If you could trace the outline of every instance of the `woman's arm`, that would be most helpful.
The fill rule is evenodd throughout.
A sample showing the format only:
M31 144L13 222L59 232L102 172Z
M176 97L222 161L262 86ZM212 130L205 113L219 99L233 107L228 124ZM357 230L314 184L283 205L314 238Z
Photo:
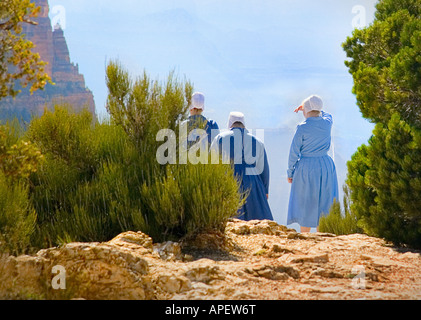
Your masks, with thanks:
M288 168L287 173L288 177L288 181L292 180L294 174L296 163L297 163L299 159L301 154L302 140L302 136L300 128L300 126L298 126L291 145L290 150L288 164Z
M321 115L323 119L327 120L332 123L333 123L333 119L331 114L325 111L321 111Z
M263 161L264 165L264 167L263 171L260 175L264 185L266 194L267 196L269 193L270 174L270 172L269 165L266 151L264 150L263 154L261 157L260 161Z

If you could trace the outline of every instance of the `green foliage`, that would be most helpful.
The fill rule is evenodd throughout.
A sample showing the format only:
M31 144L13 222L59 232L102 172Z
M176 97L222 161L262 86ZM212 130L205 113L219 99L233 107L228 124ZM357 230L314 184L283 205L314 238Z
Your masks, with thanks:
M69 167L76 168L82 176L81 178L89 179L92 175L96 165L94 140L93 137L94 132L92 128L94 124L92 114L86 109L77 114L71 112L68 107L63 106L59 107L55 106L55 112L46 110L42 118L34 119L30 124L28 133L29 139L39 146L43 154L48 155L54 159L62 159Z
M170 73L165 84L163 84L158 81L152 81L144 71L142 77L133 80L128 72L116 61L109 63L106 72L106 80L109 93L107 101L107 108L114 123L122 127L127 134L138 147L147 147L147 142L156 144L156 135L158 131L165 128L175 131L180 121L186 118L186 114L193 90L192 84L186 81L183 83L176 78L174 72Z
M40 152L33 144L23 141L20 136L20 131L15 122L0 127L0 251L6 251L12 254L18 254L23 253L30 247L30 239L35 227L36 214L29 199L28 183L27 183L29 175L36 171L43 158Z
M33 120L30 124L27 135L42 151L45 156L45 161L36 173L31 176L31 195L34 206L38 214L38 226L36 234L33 240L35 246L42 247L58 244L69 241L105 241L122 230L119 226L118 220L113 216L116 203L121 210L122 204L130 197L114 191L126 189L129 179L124 175L115 176L115 172L107 169L117 167L120 172L131 172L128 168L137 154L121 128L106 123L100 124L94 122L91 114L87 110L77 114L70 111L65 107L56 107L54 112L46 111L42 117ZM131 207L126 207L126 212L131 212Z
M41 61L39 54L33 53L32 50L34 46L33 43L27 40L22 33L22 24L27 23L34 24L32 19L38 15L39 10L34 3L29 0L1 0L0 5L0 99L9 96L15 96L20 92L15 87L17 81L22 87L26 87L31 83L30 92L44 88L48 82L52 83L50 77L44 72L45 62Z
M151 229L148 233L162 239L175 239L195 234L199 232L214 229L223 230L227 220L236 215L238 210L242 203L242 196L238 191L239 187L238 183L233 177L233 169L228 165L185 164L167 167L166 175L154 182L150 187L146 182L142 187L142 195L145 200L147 214L146 219L159 227L156 231Z
M354 31L353 36L344 43L344 48L349 58L346 64L354 78L354 93L363 116L377 123L368 145L363 145L348 164L348 178L347 183L350 189L351 210L359 219L364 231L372 235L383 237L398 244L404 243L421 248L421 182L420 178L421 168L421 58L421 0L381 0L377 5L376 19L368 28Z
M107 68L107 84L109 91L107 103L112 122L122 127L137 150L141 155L139 168L131 176L135 184L129 188L134 191L134 197L141 198L141 214L143 218L136 223L145 228L147 233L159 240L180 238L210 228L222 228L227 219L235 215L241 203L241 196L238 191L238 184L233 175L230 167L226 165L196 165L190 164L182 165L160 166L156 159L156 151L159 146L155 138L161 129L171 129L178 135L180 122L185 119L193 90L192 85L188 82L180 82L172 71L165 84L153 81L144 73L142 77L134 81L130 77L129 73L117 62L111 62Z
M361 145L358 150L347 164L348 168L348 174L346 184L349 188L350 192L349 196L350 198L350 208L353 213L358 214L359 218L364 220L369 215L371 206L375 204L375 199L376 193L373 187L368 184L366 180L366 172L370 169L369 162L367 155L369 147L365 145Z
M362 146L348 164L348 178L347 183L352 191L351 196L352 203L351 208L360 218L362 226L367 233L385 238L396 243L406 243L417 247L421 246L421 220L420 211L421 181L420 177L421 167L421 148L420 131L400 119L399 115L395 114L387 125L378 124L373 133L369 146Z
M172 72L164 85L150 79L145 75L139 80L132 82L127 72L117 63L111 63L107 69L107 83L109 87L108 106L111 117L109 122L95 123L88 111L76 114L63 107L56 107L54 111L46 111L42 117L32 120L26 135L41 151L45 159L41 166L30 177L30 199L37 213L37 225L31 240L32 245L39 248L56 245L72 241L107 241L122 232L132 230L146 232L156 241L175 240L192 236L199 232L210 229L223 229L227 219L235 216L244 199L239 192L239 186L234 176L230 165L180 165L160 165L156 158L158 144L156 137L159 130L172 128L176 132L181 121L185 119L192 88L188 82L179 82Z
M5 251L11 254L23 254L30 246L30 238L35 228L36 214L28 197L28 187L22 182L11 184L1 171L0 173L0 251Z
M420 0L381 0L377 5L376 19L370 27L362 30L354 30L353 34L343 45L345 52L350 59L346 63L354 79L354 92L357 97L357 101L363 116L374 122L381 122L385 124L390 120L392 114L396 112L400 114L403 120L412 125L421 126L421 114L419 106L421 102L421 49L421 37Z
M367 158L371 167L365 174L366 183L374 189L375 195L374 201L369 208L369 212L364 221L365 229L372 234L380 236L397 243L405 243L421 247L421 213L419 209L421 205L421 132L400 119L399 115L395 114L387 125L378 124L374 131L374 135L370 142L370 147L367 151Z
M30 124L27 135L40 149L46 160L39 169L37 173L31 176L32 188L32 194L36 211L40 222L50 221L57 211L69 211L69 197L77 188L80 182L92 179L96 167L95 150L93 136L93 124L92 115L87 111L77 114L71 112L64 107L56 107L55 112L47 111L42 117L33 120Z
M16 180L24 178L28 178L31 173L36 171L39 164L43 158L40 151L30 142L16 139L11 133L12 127L7 125L0 127L0 169L6 177Z
M357 216L351 211L350 206L349 189L345 184L344 189L345 194L344 197L344 212L342 212L340 203L335 200L334 204L332 206L328 215L321 217L319 227L320 232L325 232L332 233L338 235L344 235L357 233L361 233L363 231L359 226L359 220Z

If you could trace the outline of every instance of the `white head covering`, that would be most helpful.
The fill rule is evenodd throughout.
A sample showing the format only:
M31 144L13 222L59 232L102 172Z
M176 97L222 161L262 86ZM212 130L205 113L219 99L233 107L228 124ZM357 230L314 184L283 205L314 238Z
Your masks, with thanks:
M231 128L232 128L233 124L237 122L239 122L246 126L245 121L245 117L243 113L239 112L231 112L229 116L228 127Z
M204 94L199 92L197 92L193 94L191 103L190 108L190 110L195 109L197 109L204 110L205 98Z
M302 106L303 106L306 112L315 111L322 111L323 107L323 102L321 98L320 97L316 95L313 95L309 97L302 102Z

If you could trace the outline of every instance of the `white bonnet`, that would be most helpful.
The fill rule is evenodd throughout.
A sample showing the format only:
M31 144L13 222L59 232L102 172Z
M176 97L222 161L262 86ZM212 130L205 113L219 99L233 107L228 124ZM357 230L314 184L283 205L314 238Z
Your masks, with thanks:
M323 103L322 99L318 96L317 95L313 95L309 97L302 102L302 105L306 112L315 111L322 111L323 107Z
M190 107L190 110L195 109L197 109L204 110L205 104L205 97L203 93L197 92L193 94Z
M245 127L245 117L243 113L239 112L231 112L229 116L228 127L231 128L232 128L233 124L237 122L239 122L243 124Z

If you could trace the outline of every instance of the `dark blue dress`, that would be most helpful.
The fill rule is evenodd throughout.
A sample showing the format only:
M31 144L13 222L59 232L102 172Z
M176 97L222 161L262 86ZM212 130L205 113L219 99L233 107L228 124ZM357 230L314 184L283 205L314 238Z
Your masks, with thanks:
M246 129L240 128L234 128L229 131L219 134L212 143L211 150L218 153L222 156L224 163L228 162L234 164L234 174L241 183L240 192L248 192L248 196L245 204L238 212L238 218L246 221L253 220L274 220L266 197L269 193L269 167L266 153L263 142L252 135Z
M218 124L212 119L208 119L202 115L193 115L188 118L182 125L187 125L187 132L188 136L187 143L187 149L190 149L191 146L201 141L205 142L207 141L209 147L214 139L220 132ZM202 136L202 135L198 133L197 129L201 129L206 132L206 136Z

